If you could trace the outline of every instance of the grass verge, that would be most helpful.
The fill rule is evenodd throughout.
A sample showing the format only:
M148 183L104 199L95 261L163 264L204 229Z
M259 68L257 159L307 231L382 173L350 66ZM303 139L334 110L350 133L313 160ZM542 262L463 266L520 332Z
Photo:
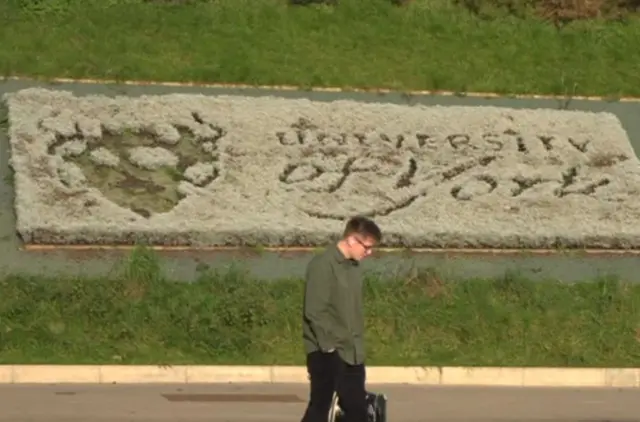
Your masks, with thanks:
M54 279L13 276L0 281L0 363L111 364L303 364L300 325L303 283L295 279L270 282L249 279L244 273L232 270L224 274L203 273L193 284L171 282L163 276L156 256L148 250L138 248L117 274L105 279ZM569 284L532 282L509 274L494 280L445 281L430 273L424 273L410 279L396 280L369 280L366 287L367 339L370 365L602 366L635 366L639 360L640 285L603 279L588 283Z
M223 0L181 4L135 0L54 0L47 2L32 0L9 0L0 7L0 70L3 74L43 77L93 78L260 84L285 84L301 86L377 87L403 91L420 89L531 94L640 96L640 50L636 47L640 34L640 18L631 16L626 22L583 21L570 24L561 29L533 18L501 17L489 20L476 17L463 8L445 0L416 0L406 7L396 8L387 0L342 0L338 7L289 7L284 0Z

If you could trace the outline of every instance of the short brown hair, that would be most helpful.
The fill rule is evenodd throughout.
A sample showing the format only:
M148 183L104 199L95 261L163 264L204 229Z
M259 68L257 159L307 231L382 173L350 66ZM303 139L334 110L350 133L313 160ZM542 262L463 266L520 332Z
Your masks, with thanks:
M381 241L382 236L381 231L377 224L372 220L366 217L360 216L352 217L347 223L342 237L346 237L353 234L359 234L359 235L372 238L378 243Z

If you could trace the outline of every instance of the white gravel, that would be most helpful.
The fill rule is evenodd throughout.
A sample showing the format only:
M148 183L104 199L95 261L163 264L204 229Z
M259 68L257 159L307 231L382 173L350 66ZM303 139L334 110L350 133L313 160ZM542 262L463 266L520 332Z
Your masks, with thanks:
M373 214L385 233L384 243L389 246L531 248L566 246L597 247L640 247L640 164L618 119L613 114L547 109L516 109L492 107L407 106L346 101L318 102L270 97L260 98L179 94L135 97L76 96L64 91L29 89L8 95L12 164L15 171L17 230L27 242L75 242L120 243L133 232L153 243L203 245L255 244L262 245L321 245L341 231L345 218L358 213ZM96 133L101 126L109 130L152 129L161 142L176 143L177 128L189 128L195 137L216 151L218 177L202 188L183 180L179 188L186 196L173 210L146 218L112 203L94 188L81 184L66 186L57 175L62 161L46 152L56 135L73 136L78 130ZM137 161L144 166L175 165L177 158L158 149L141 149ZM211 167L195 165L184 174L196 184ZM298 132L292 124L308 128Z

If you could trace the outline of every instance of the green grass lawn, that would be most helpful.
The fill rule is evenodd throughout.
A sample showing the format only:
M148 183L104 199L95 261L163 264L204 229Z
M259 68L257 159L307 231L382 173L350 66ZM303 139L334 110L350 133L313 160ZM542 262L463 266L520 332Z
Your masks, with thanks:
M529 19L503 18L489 21L476 18L447 0L417 0L408 7L394 7L386 0L345 0L337 7L289 7L284 0L220 0L188 5L166 5L128 0L52 0L48 3L34 0L8 0L0 9L0 72L9 75L48 77L97 78L261 84L290 84L304 87L319 86L379 87L400 90L425 89L486 92L621 96L640 95L640 18L624 23L582 22L559 31L552 25ZM42 4L38 13L22 4Z
M188 6L174 6L110 0L50 0L39 12L19 6L23 0L9 0L0 4L0 74L42 77L106 78L322 86L379 87L401 90L413 89L611 96L640 95L640 18L628 24L582 23L561 30L533 20L501 19L479 20L441 0L418 0L408 8L395 8L383 0L343 0L339 8L289 8L281 0L222 0ZM154 257L139 251L122 275L93 280L11 276L0 281L0 363L303 364L304 357L300 335L302 281L259 282L240 274L205 274L194 284L173 283L161 275ZM575 284L533 282L509 275L493 280L446 280L424 273L416 278L389 281L369 280L367 287L367 341L371 365L636 366L640 363L640 285L607 280Z
M221 274L203 274L197 282L188 284L168 281L161 275L156 256L142 249L133 252L129 262L109 279L67 279L10 277L0 281L0 363L149 364L304 364L301 336L301 315L303 284L299 279L264 282L249 279L240 272ZM369 364L376 365L607 366L637 366L640 362L640 284L629 284L608 280L596 280L592 283L564 284L552 282L533 282L509 275L495 280L442 280L433 274L425 273L412 278L397 280L368 280L365 295Z

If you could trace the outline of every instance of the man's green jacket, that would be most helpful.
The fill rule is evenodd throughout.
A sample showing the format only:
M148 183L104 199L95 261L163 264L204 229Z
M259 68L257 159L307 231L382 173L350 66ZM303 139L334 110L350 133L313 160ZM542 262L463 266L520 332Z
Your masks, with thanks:
M363 286L361 267L358 262L346 258L336 245L331 245L327 249L313 257L307 266L303 312L303 338L306 354L319 350L327 352L334 348L344 361L353 365L365 363L364 333Z

